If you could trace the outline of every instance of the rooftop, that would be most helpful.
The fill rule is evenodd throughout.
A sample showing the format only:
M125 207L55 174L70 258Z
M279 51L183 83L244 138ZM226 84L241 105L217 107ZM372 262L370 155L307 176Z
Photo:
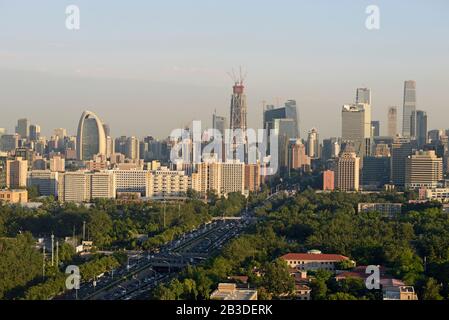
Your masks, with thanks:
M289 253L282 256L281 259L286 260L296 260L317 261L339 261L348 260L349 258L345 256L337 254L332 254L312 253Z

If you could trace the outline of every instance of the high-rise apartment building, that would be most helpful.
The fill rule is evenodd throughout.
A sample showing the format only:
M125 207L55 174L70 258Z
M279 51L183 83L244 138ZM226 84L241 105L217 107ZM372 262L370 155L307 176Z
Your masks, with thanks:
M404 84L403 112L403 124L402 133L403 137L408 138L415 138L416 122L416 82L412 80L407 80Z
M213 192L219 196L225 196L230 193L236 192L244 194L245 192L245 164L237 160L224 162L218 162L214 160L203 162L197 165L197 172L192 174L192 189L206 195L208 191Z
M397 133L397 107L389 107L388 112L388 136L394 138L396 137Z
M244 189L250 192L256 192L260 191L261 183L261 170L260 163L257 163L253 164L245 164L244 188Z
M360 162L360 158L353 152L343 152L340 157L337 158L336 169L336 188L342 191L359 191L359 182Z
M6 160L6 186L12 189L27 188L27 179L28 161L24 160L20 157L18 157L14 160Z
M405 163L405 170L406 174L405 181L405 187L410 189L423 188L435 188L438 186L438 182L442 180L443 174L443 169L442 158L437 157L434 150L428 151L423 151L421 150L412 155L408 156Z
M221 173L221 191L224 196L230 193L236 192L244 194L245 188L244 180L245 176L245 164L237 160L238 161L230 161L219 164L222 166Z
M192 189L199 192L204 195L207 194L208 191L213 192L218 195L221 195L221 188L222 184L221 179L221 173L222 167L220 162L210 160L212 161L206 161L198 164L196 172L192 174Z

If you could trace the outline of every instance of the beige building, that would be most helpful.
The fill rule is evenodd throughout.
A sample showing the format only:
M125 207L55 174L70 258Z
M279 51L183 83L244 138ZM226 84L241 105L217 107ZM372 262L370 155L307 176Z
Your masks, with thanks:
M11 189L20 188L26 188L27 184L27 179L28 161L24 160L20 157L18 157L14 160L6 160L6 186Z
M55 172L65 172L65 159L60 155L53 155L55 156L51 157L49 161L50 165L50 171Z
M443 169L442 158L438 158L434 151L418 151L413 155L407 157L405 164L405 188L414 189L423 187L430 188L435 188L438 186L438 182L443 179Z
M191 182L188 176L182 171L176 171L170 170L165 167L160 167L159 170L151 171L148 177L147 189L146 193L147 197L153 197L176 196L185 195L190 187L191 186Z
M300 139L298 139L293 142L290 142L289 147L289 168L292 169L302 169L307 172L310 168L311 163L311 159L306 153L306 146L302 143Z
M433 188L429 189L425 189L425 199L433 201L437 201L445 203L449 202L449 188Z
M397 107L389 107L388 112L388 136L391 137L396 137L397 133Z
M342 191L358 191L359 189L360 160L360 158L356 156L356 154L352 152L343 152L341 156L337 158L336 169L335 187Z
M60 202L88 202L94 199L104 198L109 199L114 199L116 196L116 191L115 176L112 171L96 172L95 173L83 171L76 172L69 172L61 175L59 181L58 193Z
M28 194L27 190L21 189L17 190L0 190L0 203L3 202L11 204L16 204L27 203L28 201Z
M36 187L38 191L40 196L52 196L57 197L58 193L59 172L53 172L49 170L33 170L28 172L28 178L27 185L30 187Z
M245 185L244 186L245 190L249 191L250 192L256 192L260 190L261 186L261 171L260 164L258 163L256 164L245 164L245 174L244 181Z
M287 265L291 268L308 271L326 270L331 271L335 271L337 263L342 261L349 260L349 258L345 256L337 254L323 254L317 250L312 250L307 253L289 253L281 257L282 260L286 261Z
M222 168L221 173L221 193L225 196L230 193L236 192L244 194L245 188L244 184L245 170L245 164L238 161L230 162L221 163Z
M238 161L219 162L213 161L207 161L197 165L197 172L192 174L192 189L205 195L209 191L214 192L219 196L225 196L230 193L237 192L245 194L245 164Z
M350 142L354 144L355 151L358 157L362 157L370 154L370 146L367 142L371 137L372 132L371 117L371 105L363 103L359 103L357 104L344 105L342 109L342 140L345 142Z
M212 300L239 300L243 301L248 300L258 300L257 294L257 290L237 288L237 285L232 283L219 283L218 289L211 293L210 298Z
M414 288L413 286L385 286L382 288L383 294L383 300L418 300L417 294L415 293Z
M142 196L146 196L147 192L147 186L151 172L147 170L113 170L116 178L116 184L117 192L123 193L124 192L139 192Z
M136 137L132 136L127 138L125 146L125 155L127 159L136 160L140 159L139 158L139 150L140 146L139 141Z
M220 163L213 161L208 162L202 162L197 165L197 172L192 174L192 189L205 195L208 191L214 192L218 195L221 195L221 176L222 167Z

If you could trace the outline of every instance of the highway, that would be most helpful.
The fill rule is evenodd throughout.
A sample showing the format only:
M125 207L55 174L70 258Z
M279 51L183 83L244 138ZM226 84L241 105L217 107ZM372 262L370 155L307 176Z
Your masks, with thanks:
M240 235L247 226L257 220L254 216L252 211L247 212L243 211L241 217L220 219L216 218L211 222L204 225L161 247L159 253L143 252L133 253L128 256L128 264L106 273L94 281L85 282L81 285L79 290L73 290L57 299L101 300L136 300L149 298L151 290L161 283L166 283L179 274L180 271L189 265L194 266L202 263L221 250L228 241ZM277 190L263 202L267 202L281 193L291 197L297 192L293 190Z
M241 219L234 219L216 220L204 225L161 247L158 253L143 252L129 256L127 265L107 273L93 281L81 285L79 290L74 290L60 298L67 299L92 300L116 300L147 299L151 290L162 282L167 282L188 265L194 266L202 263L223 248L224 244L241 233L250 221L245 216Z

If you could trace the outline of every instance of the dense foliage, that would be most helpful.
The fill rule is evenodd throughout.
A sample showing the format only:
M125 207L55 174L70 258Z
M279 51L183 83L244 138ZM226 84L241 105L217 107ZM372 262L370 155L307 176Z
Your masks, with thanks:
M286 252L304 252L311 249L318 249L327 253L336 253L345 255L356 261L358 265L382 265L388 268L391 275L415 287L421 299L440 299L449 295L449 216L443 212L438 204L420 205L416 206L405 204L409 195L393 193L368 194L352 193L318 193L308 190L293 197L277 197L255 211L261 222L253 230L230 243L219 257L215 258L204 267L191 269L175 281L189 282L189 288L196 288L196 298L208 298L211 291L221 281L227 281L228 276L237 274L249 276L250 284L258 288L260 297L267 298L280 296L282 291L287 292L290 285L284 281L282 267L276 259ZM311 285L314 299L346 300L357 299L380 299L379 292L369 292L360 280L352 279L336 282L333 276L324 272L320 272L315 275ZM394 217L384 216L377 212L357 213L358 202L395 202L404 203L403 212ZM163 299L169 297L173 298L173 283L157 288L154 294L155 298ZM175 298L187 298L185 292L181 292L179 287ZM262 270L261 276L257 276L255 270Z

